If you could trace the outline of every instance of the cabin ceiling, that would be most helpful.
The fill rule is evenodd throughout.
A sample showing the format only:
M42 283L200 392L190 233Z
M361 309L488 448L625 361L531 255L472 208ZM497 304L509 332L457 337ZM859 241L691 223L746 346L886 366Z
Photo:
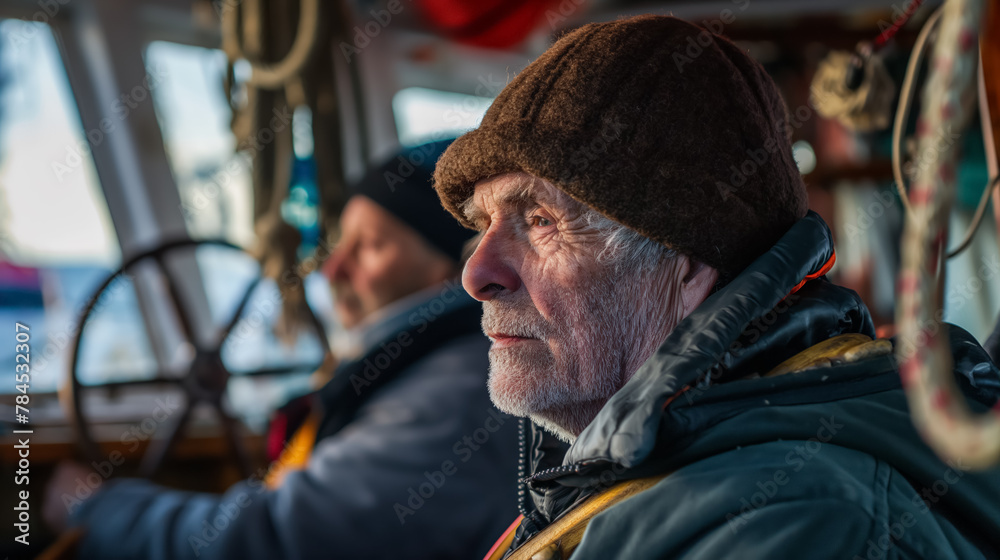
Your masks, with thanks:
M645 13L667 13L693 20L716 16L724 10L746 5L750 9L727 29L730 36L738 40L774 39L773 28L788 28L779 38L784 45L818 41L834 47L853 46L859 40L871 38L872 24L891 15L894 5L898 8L899 0L776 0L719 0L705 1L593 0L588 2L588 9L571 14L569 21L574 25ZM220 43L217 6L237 0L129 0L131 4L141 6L139 12L148 40L165 40L205 46L216 46ZM121 0L0 0L0 17L44 20L52 10L56 10L56 17L70 17L89 2L115 2ZM403 32L430 33L420 20L405 12L399 17L397 30ZM357 0L352 2L357 13L362 14L384 2ZM923 6L919 12L929 11L930 6ZM935 6L941 2L927 2ZM820 21L823 25L811 25Z

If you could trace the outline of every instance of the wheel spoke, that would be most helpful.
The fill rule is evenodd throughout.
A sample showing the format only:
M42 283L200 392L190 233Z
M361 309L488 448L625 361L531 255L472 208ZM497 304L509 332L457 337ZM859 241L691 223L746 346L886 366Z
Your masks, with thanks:
M231 371L232 377L252 377L278 375L299 372L314 372L322 366L322 362L314 364L298 364L278 366L267 368L262 368L250 371Z
M239 322L245 309L252 297L255 290L263 278L258 275L250 284L247 288L229 322L221 328L217 336L216 341L217 347L221 348L226 339L232 330Z
M158 430L156 435L152 438L143 456L139 469L140 476L150 478L159 470L167 455L179 439L190 416L193 408L193 404L190 399L186 399L181 414L168 425Z
M248 455L244 446L243 441L238 432L239 426L235 419L230 416L224 409L220 402L215 402L214 407L222 425L225 437L229 445L231 454L236 462L241 474L243 478L248 478L251 474L250 464Z
M181 380L178 378L174 378L158 375L157 377L146 379L142 379L115 381L92 385L80 383L78 387L82 390L95 389L106 389L114 391L121 388L133 386L144 386L166 384L178 385Z
M165 259L165 253L159 253L153 257L164 278L169 296L169 300L172 305L180 327L182 335L196 349L200 348L200 344L185 301L180 289L181 283L176 277L170 265Z

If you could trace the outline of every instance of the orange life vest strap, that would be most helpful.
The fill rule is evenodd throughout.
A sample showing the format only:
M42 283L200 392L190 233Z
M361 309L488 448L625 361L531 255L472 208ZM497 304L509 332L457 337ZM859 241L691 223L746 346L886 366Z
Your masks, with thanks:
M278 488L289 473L298 470L304 469L307 464L315 445L321 416L314 410L307 418L300 428L296 431L288 445L282 451L277 460L273 462L265 478L266 487L272 490Z

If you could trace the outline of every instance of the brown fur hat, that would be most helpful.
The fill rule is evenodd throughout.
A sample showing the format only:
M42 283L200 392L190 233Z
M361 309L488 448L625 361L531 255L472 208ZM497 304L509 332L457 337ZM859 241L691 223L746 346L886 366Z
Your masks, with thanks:
M547 180L575 199L654 240L718 269L722 278L732 277L765 251L807 211L807 195L792 154L786 129L786 110L778 89L762 67L732 42L705 29L671 16L641 16L612 22L588 24L564 36L506 86L488 110L480 126L456 140L438 161L434 184L445 208L471 229L459 208L473 194L476 181L512 171L523 171Z

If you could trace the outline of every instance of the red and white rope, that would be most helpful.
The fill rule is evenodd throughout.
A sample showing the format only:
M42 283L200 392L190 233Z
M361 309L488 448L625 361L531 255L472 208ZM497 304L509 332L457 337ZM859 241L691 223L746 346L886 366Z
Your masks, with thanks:
M898 286L897 324L899 337L896 351L901 375L915 424L924 438L942 458L968 468L986 468L1000 461L1000 409L993 409L987 414L973 414L955 382L948 338L942 324L943 313L936 280L947 240L948 220L956 185L956 164L959 142L954 139L968 121L976 93L975 83L978 66L978 28L984 14L983 0L947 0L930 64L929 76L923 92L923 108L917 124L917 173L909 194L912 211L905 224L902 246L902 266Z

